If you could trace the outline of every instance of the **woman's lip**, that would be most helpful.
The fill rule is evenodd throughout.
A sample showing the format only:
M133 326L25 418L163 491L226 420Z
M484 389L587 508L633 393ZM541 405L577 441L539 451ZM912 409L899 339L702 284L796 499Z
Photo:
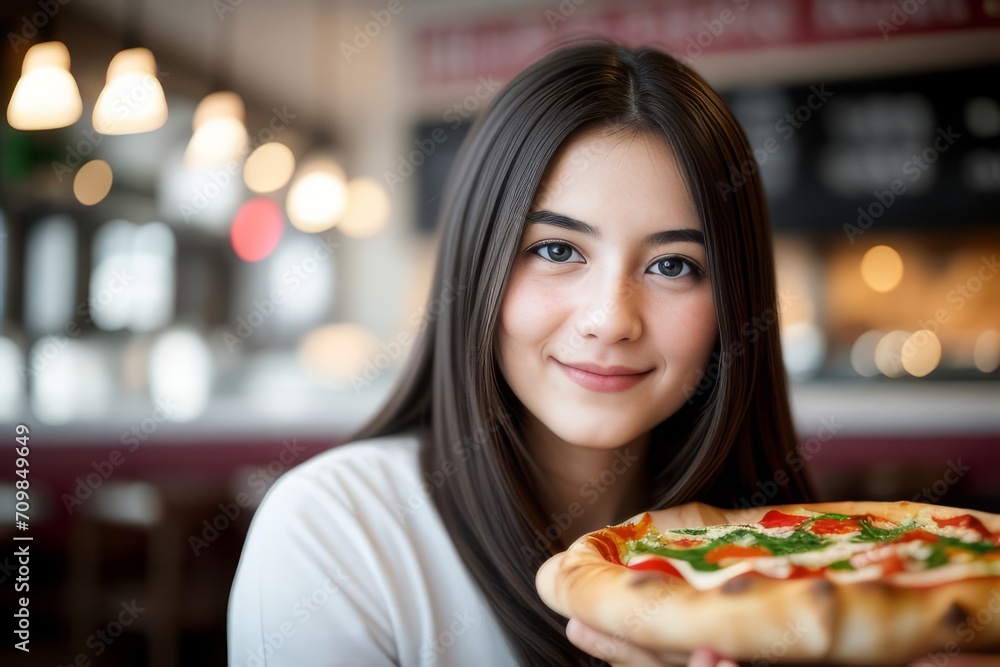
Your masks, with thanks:
M612 375L605 375L594 373L564 364L556 359L556 362L567 376L574 382L585 389L601 392L617 392L630 388L641 382L651 374L652 370L639 373Z

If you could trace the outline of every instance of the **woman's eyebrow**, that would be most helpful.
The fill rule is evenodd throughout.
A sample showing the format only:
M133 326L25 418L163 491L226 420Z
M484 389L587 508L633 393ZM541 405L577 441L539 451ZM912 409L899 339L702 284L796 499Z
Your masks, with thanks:
M570 217L547 210L539 210L528 215L526 219L528 224L548 224L584 234L600 237L600 232L596 227Z
M564 215L547 210L539 210L528 215L526 220L528 224L547 224L600 238L600 233L597 228L589 224ZM649 235L645 239L648 245L666 244L680 242L687 242L705 244L704 236L701 230L688 228L657 232Z
M647 244L652 245L668 244L672 243L683 242L698 243L705 246L704 234L700 230L689 228L682 228L684 229L669 230L653 233L646 237Z

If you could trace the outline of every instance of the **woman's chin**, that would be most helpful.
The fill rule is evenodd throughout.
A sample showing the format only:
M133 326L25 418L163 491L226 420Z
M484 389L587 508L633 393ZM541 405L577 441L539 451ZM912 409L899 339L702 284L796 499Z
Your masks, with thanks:
M569 444L580 447L593 449L608 450L616 449L634 442L641 434L633 433L624 429L609 428L606 424L592 428L581 422L556 431L556 435Z

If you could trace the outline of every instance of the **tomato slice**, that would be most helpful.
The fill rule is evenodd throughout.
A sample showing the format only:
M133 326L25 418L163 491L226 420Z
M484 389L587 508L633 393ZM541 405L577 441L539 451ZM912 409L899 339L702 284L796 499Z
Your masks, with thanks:
M647 534L652 526L652 517L650 513L646 512L637 523L633 524L628 523L621 525L608 526L605 530L627 541L641 538Z
M934 543L940 540L938 536L922 529L914 529L900 536L894 540L894 542L901 543L916 541L923 541L929 543Z
M888 555L880 561L878 562L882 568L882 575L886 576L895 572L902 571L904 568L904 564L902 558L897 554L893 553Z
M705 540L701 539L683 538L678 540L669 542L669 546L673 548L677 547L682 548L691 548L703 546L705 544Z
M665 559L659 558L653 558L634 564L629 564L628 567L633 570L642 571L654 571L678 577L683 578L681 574L672 563Z
M757 523L765 528L788 527L798 526L810 517L784 513L776 510L771 510Z
M860 525L857 517L850 517L846 519L827 518L814 521L809 527L812 532L818 535L839 534L844 534L860 530Z
M793 565L790 573L787 579L796 579L814 577L823 577L823 570L812 569L799 565Z
M730 544L728 545L722 545L711 550L705 555L704 560L708 563L716 564L725 559L733 558L737 559L746 558L764 557L772 555L769 550L759 546L743 546Z
M983 539L990 540L995 538L994 534L977 518L966 514L948 518L942 518L934 517L934 521L941 527L957 527L972 530L979 534Z

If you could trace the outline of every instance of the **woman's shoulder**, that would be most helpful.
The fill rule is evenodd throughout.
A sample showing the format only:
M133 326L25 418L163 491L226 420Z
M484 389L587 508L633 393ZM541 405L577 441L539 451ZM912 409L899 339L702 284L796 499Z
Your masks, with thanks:
M377 507L393 507L411 489L419 486L420 475L419 454L420 442L417 434L406 432L340 444L314 456L288 471L275 481L262 500L258 512L286 520L301 513L313 514L324 506L337 505L353 512L370 512Z
M418 436L410 431L395 434L348 442L333 447L316 455L293 468L285 474L300 479L314 479L349 468L352 472L363 472L386 463L390 464L389 470L397 474L413 473L418 465L418 455L420 443Z

